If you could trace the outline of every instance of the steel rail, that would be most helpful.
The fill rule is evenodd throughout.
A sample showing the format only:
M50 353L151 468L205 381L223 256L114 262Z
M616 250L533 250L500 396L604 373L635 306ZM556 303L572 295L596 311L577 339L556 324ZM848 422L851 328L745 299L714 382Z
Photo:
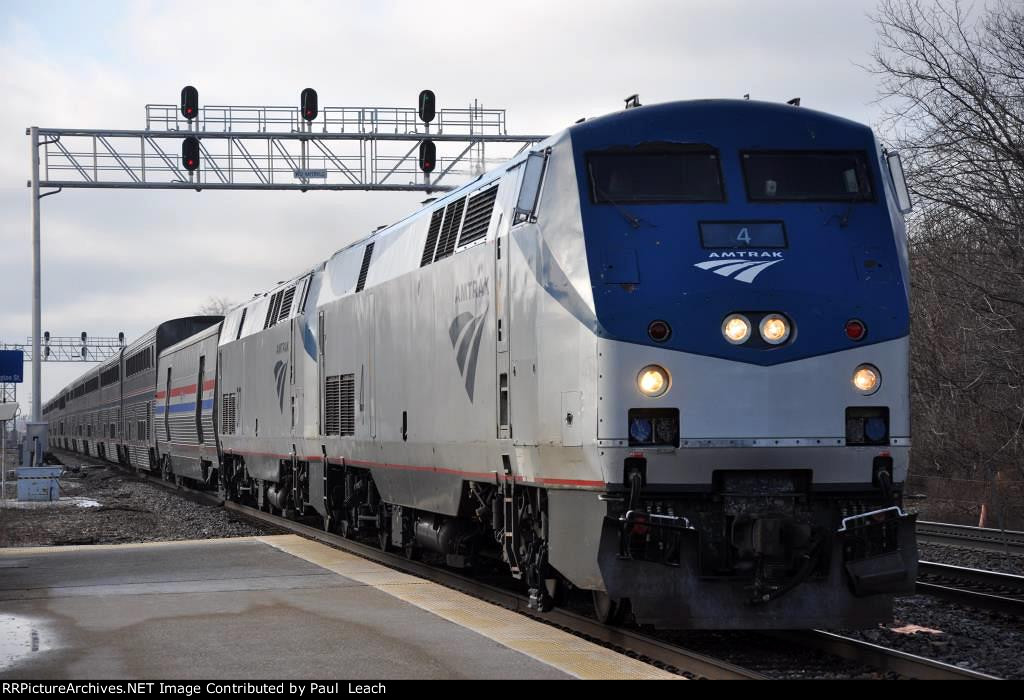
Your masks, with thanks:
M920 561L918 571L919 579L916 584L917 592L963 604L1016 616L1024 616L1024 576L932 562ZM993 589L999 592L993 592L974 590L971 586ZM923 577L930 580L920 580Z
M918 521L916 527L919 541L927 543L948 544L971 547L988 551L1019 554L1024 554L1024 532L1011 530L1003 530L928 521Z
M797 632L775 632L770 635L839 657L850 661L896 673L909 678L925 680L999 680L997 677L871 643L859 640L822 630L810 630Z

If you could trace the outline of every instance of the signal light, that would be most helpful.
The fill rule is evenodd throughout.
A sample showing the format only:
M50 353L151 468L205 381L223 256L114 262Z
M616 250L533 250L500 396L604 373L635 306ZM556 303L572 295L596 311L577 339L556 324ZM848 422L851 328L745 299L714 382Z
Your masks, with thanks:
M421 120L425 123L429 123L435 118L436 112L436 98L434 92L430 90L424 90L420 92L418 100L418 113Z
M419 151L419 167L425 173L429 173L433 172L436 166L436 146L432 140L425 140L420 144Z
M182 163L184 168L190 172L196 171L199 165L200 151L200 147L199 140L195 137L190 136L184 139L182 145Z
M316 90L312 88L306 88L301 92L300 99L300 108L303 119L310 122L317 118L318 112L318 96Z
M184 117L190 121L196 118L198 114L198 92L196 88L190 85L183 88L181 92L181 112Z

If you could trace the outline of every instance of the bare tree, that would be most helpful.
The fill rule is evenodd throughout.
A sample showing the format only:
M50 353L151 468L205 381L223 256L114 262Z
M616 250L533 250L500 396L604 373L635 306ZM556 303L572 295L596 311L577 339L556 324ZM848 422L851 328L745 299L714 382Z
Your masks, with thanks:
M236 304L225 297L220 297L210 296L206 302L197 309L196 313L200 315L215 316L225 316Z
M880 32L872 69L880 76L887 113L882 126L886 138L904 154L908 180L918 206L910 222L912 262L912 392L915 441L913 473L988 479L1000 474L1020 480L1024 474L1024 236L1024 6L1003 0L968 7L957 0L934 2L883 0L873 18Z

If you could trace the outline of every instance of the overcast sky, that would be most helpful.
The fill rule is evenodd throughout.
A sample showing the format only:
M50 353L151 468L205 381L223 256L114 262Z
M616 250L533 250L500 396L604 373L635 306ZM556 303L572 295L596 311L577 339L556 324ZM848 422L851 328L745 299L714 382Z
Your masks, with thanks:
M510 132L550 134L580 118L621 109L623 97L639 92L643 104L691 98L738 97L784 101L800 95L804 105L872 124L878 119L875 78L864 70L876 38L869 17L876 0L723 0L615 1L519 0L513 3L455 1L191 2L0 0L0 212L0 341L21 343L31 332L31 236L27 126L144 129L145 103L176 103L183 84L197 85L202 104L294 104L302 87L317 87L321 106L413 106L419 89L434 89L440 106L462 106L477 98L486 106L507 108ZM192 313L212 295L240 301L321 260L343 245L415 209L424 195L407 193L66 191L42 201L43 329L57 335L114 335L123 330L130 340L162 320ZM43 392L46 400L87 368L77 364L43 364ZM29 364L17 394L26 412L31 387Z

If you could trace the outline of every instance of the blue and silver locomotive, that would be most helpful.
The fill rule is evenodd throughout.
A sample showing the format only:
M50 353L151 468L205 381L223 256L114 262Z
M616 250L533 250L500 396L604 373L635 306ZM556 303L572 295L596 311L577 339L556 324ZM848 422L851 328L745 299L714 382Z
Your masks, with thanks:
M718 628L846 627L872 624L891 615L892 595L912 589L917 567L912 518L900 508L909 450L907 249L903 213L910 207L897 155L884 152L868 127L804 108L749 101L706 100L639 107L577 124L227 314L223 322L158 353L148 468L222 489L227 496L293 515L319 516L329 530L372 536L381 546L438 553L452 566L469 566L482 557L498 558L527 583L537 608L548 607L570 588L592 591L597 612L608 621L626 616L663 627ZM47 411L52 425L67 411L63 397Z

